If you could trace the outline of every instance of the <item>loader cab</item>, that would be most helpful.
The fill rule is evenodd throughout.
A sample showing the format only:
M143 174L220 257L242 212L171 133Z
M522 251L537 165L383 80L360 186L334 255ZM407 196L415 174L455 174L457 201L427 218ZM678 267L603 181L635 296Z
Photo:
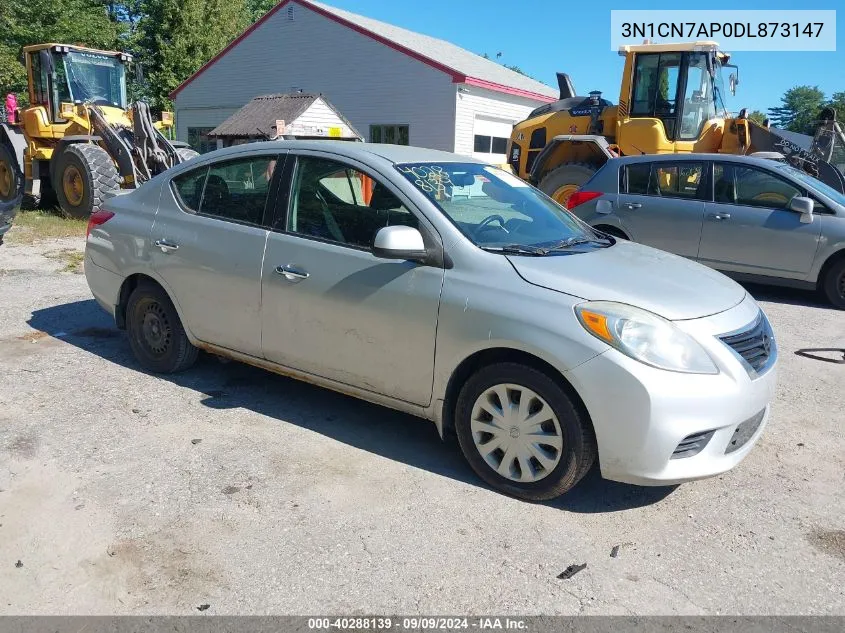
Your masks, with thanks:
M723 71L729 57L710 42L696 42L691 44L626 46L619 50L626 58L620 102L629 104L627 116L620 116L617 141L624 154L657 153L680 151L704 151L708 149L693 145L701 141L707 121L724 120L728 116L725 101L725 86ZM736 83L735 73L730 84L733 89Z
M50 123L61 124L67 122L62 115L62 104L80 104L87 103L109 108L125 110L127 106L126 76L125 67L130 57L123 53L97 50L57 44L47 44L24 48L29 79L31 104L41 106Z

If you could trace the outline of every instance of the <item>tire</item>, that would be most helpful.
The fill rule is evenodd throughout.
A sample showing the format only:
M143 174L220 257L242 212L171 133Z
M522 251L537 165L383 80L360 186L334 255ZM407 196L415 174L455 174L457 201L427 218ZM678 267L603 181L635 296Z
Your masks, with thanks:
M543 177L539 184L539 189L560 204L564 205L569 196L579 187L588 181L597 170L594 166L583 163L566 163L552 170Z
M112 159L106 151L99 146L87 143L68 144L55 160L51 176L51 181L61 208L67 216L85 219L93 213L99 211L105 201L120 189L120 177Z
M537 369L515 363L500 363L482 368L470 377L462 388L457 401L455 415L455 429L462 452L476 474L498 491L527 501L542 501L557 497L572 489L586 474L594 463L597 453L596 440L590 423L568 395L555 381ZM523 431L530 428L532 432L542 431L546 437L559 436L560 449L556 452L547 450L552 446L540 444L548 467L543 466L537 457L516 458L520 443L512 443L507 450L515 450L508 461L505 448L490 449L488 458L483 457L477 441L483 446L496 441L512 442L509 438L528 437ZM512 417L504 416L496 426L508 432L496 435L479 429L490 428L489 422L497 419L485 411L491 407L478 403L502 404L502 398L487 398L491 391L500 391L506 384L505 393L510 402ZM530 419L547 406L558 424L550 420L540 426L528 424L520 427L517 419L520 408L515 399L518 391L520 403L527 393L532 391L525 407L540 407L526 417ZM500 469L510 471L510 476L501 475L493 463L498 461ZM528 475L524 476L523 466L528 467Z
M182 162L185 162L195 157L200 155L198 152L188 147L184 147L182 148L177 148L176 152Z
M176 373L189 368L197 359L199 350L190 343L177 312L166 292L160 287L150 284L141 284L133 290L128 301L126 311L126 324L130 345L135 357L144 368L155 373Z
M830 267L826 272L822 282L822 288L829 302L834 306L839 309L845 310L845 258L841 258Z
M0 225L3 225L3 218L11 218L21 206L24 193L24 177L13 150L4 142L0 141Z

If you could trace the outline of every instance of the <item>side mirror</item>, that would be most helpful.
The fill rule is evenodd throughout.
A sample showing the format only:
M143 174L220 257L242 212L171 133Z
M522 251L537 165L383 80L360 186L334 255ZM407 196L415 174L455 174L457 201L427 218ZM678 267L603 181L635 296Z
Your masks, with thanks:
M738 78L733 72L729 76L729 89L731 94L735 96L736 92L736 87L738 84Z
M427 259L428 255L422 235L419 230L408 226L396 225L381 228L375 235L372 251L375 256L380 258L419 261Z
M789 209L797 213L801 213L800 222L809 224L813 222L814 201L808 197L796 196L789 201Z

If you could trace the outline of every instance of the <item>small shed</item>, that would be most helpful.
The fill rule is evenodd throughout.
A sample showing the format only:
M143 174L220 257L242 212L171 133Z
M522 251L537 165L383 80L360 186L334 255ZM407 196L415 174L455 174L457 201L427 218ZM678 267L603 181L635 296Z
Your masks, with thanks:
M329 138L362 142L362 137L347 119L321 94L291 93L256 96L208 134L209 138L218 140L218 146L226 147L243 143L281 138L288 139L312 139Z

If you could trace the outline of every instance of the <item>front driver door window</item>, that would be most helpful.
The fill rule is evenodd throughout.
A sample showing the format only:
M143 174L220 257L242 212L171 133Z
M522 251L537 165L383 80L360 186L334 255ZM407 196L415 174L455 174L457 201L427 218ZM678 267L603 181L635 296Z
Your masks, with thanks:
M714 163L713 168L713 201L707 201L700 252L701 261L720 269L759 275L781 276L800 279L809 273L817 248L822 223L801 224L799 214L790 210L788 206L792 197L804 195L797 185L763 168L736 163Z
M355 248L371 249L376 232L384 226L401 224L419 228L416 218L388 188L363 172L330 160L302 158L295 173L291 206L287 227L289 231L301 235L335 242Z
M262 287L262 334L265 357L272 361L365 390L421 405L429 404L431 396L437 316L444 269L407 261L378 259L370 251L378 229L399 224L420 228L436 241L436 232L401 200L390 180L373 174L363 168L316 155L300 156L293 171L289 205L278 209L265 254Z

